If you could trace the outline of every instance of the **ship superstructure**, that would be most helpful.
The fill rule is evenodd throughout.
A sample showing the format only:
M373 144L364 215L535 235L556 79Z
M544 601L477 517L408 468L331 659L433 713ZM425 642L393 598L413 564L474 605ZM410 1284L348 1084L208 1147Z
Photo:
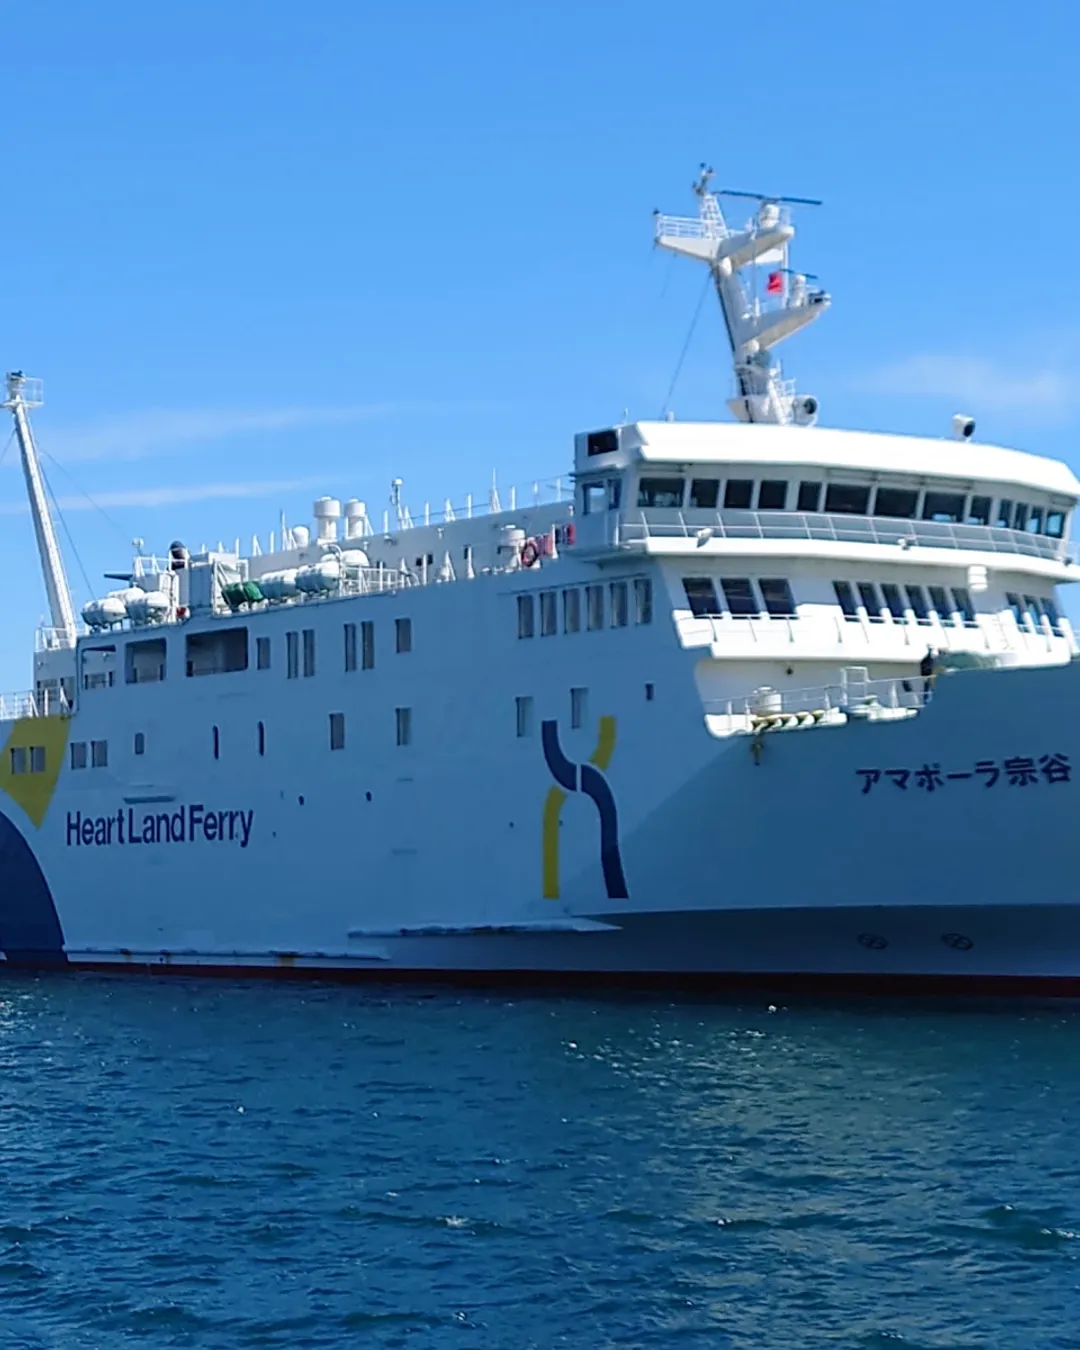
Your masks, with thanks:
M13 870L0 916L0 942L9 961L133 968L275 969L370 975L526 975L695 980L779 979L1068 982L1080 979L1080 912L1073 895L1076 642L1056 589L1080 576L1068 538L1080 484L1062 463L972 440L964 418L956 438L921 438L823 428L816 398L798 395L775 363L773 347L827 310L828 295L789 265L791 201L762 198L746 228L730 228L705 171L695 218L656 217L656 243L709 267L732 345L735 423L636 421L580 433L567 481L412 514L395 479L386 511L320 497L310 526L281 526L248 549L172 546L134 559L125 585L84 605L78 630L38 473L28 410L40 395L22 374L8 380L53 620L37 645L34 692L8 705L0 782L7 795L0 845Z

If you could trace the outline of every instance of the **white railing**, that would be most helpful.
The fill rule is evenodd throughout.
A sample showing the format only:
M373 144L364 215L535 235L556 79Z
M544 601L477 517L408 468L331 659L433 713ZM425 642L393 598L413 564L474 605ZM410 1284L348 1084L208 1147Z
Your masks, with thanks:
M655 217L655 236L689 238L723 238L732 232L724 227L717 221L705 220L700 217L685 217L668 215L657 213Z
M711 539L733 540L762 539L796 541L817 540L847 543L863 543L901 547L928 547L1004 553L1042 558L1057 562L1076 562L1076 551L1066 540L998 527L819 513L769 512L697 509L669 510L643 508L619 522L616 543L629 544L667 538L686 538L705 544Z
M778 690L762 687L746 695L727 699L704 700L704 711L709 718L717 719L712 728L722 734L767 730L793 729L837 721L852 716L891 718L913 716L929 701L933 693L922 676L869 680L853 676L835 684L786 690Z
M13 693L0 694L0 723L32 717L66 714L71 710L66 698L60 693L26 691Z

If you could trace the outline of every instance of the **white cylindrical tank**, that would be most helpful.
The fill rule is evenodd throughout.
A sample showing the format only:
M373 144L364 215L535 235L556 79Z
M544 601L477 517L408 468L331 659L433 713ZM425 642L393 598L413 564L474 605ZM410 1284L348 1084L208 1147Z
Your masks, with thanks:
M340 555L340 562L344 576L352 580L358 579L362 572L370 566L368 555L362 549L346 549Z
M285 569L267 573L256 579L258 585L265 598L272 601L279 601L295 597L298 593L296 569Z
M316 524L317 537L320 542L332 542L336 540L338 529L338 521L341 516L341 502L328 496L324 496L315 501L313 505L313 514Z
M127 614L133 624L141 625L164 621L170 610L169 597L161 590L154 591L139 591L138 595L131 596L127 603Z
M84 605L81 612L84 621L91 630L98 630L110 627L123 622L127 612L124 603L116 596L108 596L102 599L91 600Z
M326 556L317 563L297 569L296 576L296 585L301 592L309 594L330 591L338 586L341 575L341 564L336 556Z
M363 501L356 499L350 499L344 503L345 531L345 539L351 539L363 537L366 532L366 522L367 518L366 505Z

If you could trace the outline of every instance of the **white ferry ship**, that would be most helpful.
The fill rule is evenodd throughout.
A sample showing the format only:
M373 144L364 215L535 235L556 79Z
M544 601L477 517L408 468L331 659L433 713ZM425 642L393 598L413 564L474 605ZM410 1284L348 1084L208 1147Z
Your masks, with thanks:
M578 434L568 489L410 515L396 479L388 512L321 497L312 527L287 527L251 549L169 547L166 557L136 556L124 586L74 613L27 418L40 386L16 372L7 381L53 622L36 643L33 692L4 700L0 770L0 943L8 966L430 978L661 982L677 987L817 984L827 989L1080 992L1077 645L1056 589L1080 576L1067 536L1080 485L1063 463L977 442L967 417L944 439L824 429L815 402L784 380L772 348L826 312L829 296L788 266L790 201L761 197L746 228L731 228L705 171L694 218L656 217L656 244L709 267L735 356L734 422L634 421Z

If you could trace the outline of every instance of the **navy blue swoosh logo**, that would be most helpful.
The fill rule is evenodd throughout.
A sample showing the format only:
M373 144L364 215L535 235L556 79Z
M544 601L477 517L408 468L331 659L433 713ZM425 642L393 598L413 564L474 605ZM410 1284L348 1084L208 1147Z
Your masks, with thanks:
M628 899L628 891L622 864L619 840L617 807L610 787L601 771L592 764L576 765L566 758L559 743L557 721L545 719L542 723L542 746L548 768L556 782L568 792L581 791L593 800L597 808L600 821L600 843L601 865L608 897L612 899Z

